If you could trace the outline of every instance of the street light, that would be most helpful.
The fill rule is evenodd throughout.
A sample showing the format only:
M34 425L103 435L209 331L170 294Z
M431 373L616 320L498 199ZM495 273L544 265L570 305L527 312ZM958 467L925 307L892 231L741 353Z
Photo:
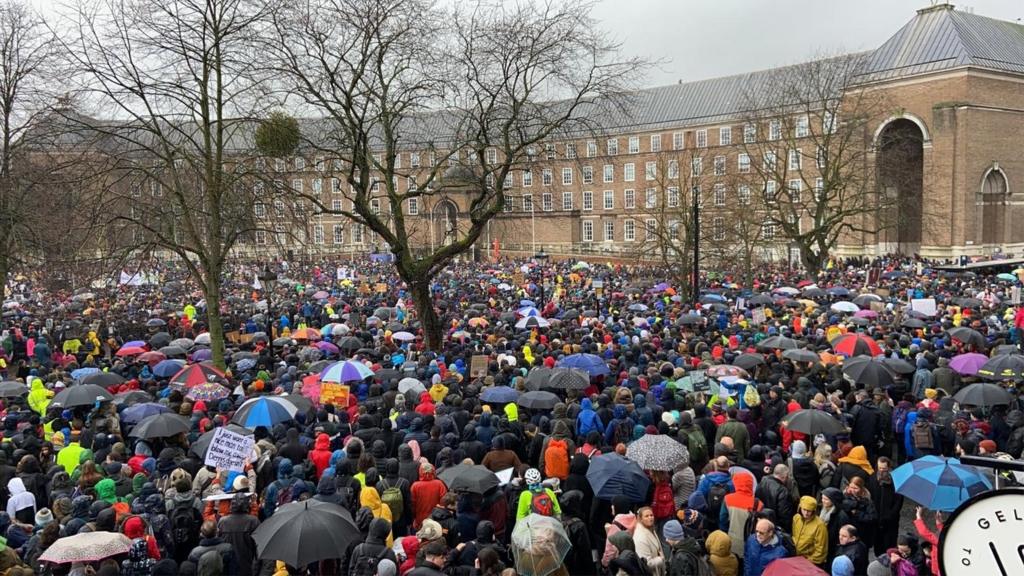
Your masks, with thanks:
M537 284L539 291L539 300L538 304L542 309L545 304L545 295L546 289L545 284L546 280L545 279L543 267L539 266L538 265L539 275L536 285ZM544 250L542 246L539 251L534 254L534 260L542 264L550 257Z
M273 344L274 336L272 327L273 323L272 301L271 301L273 289L274 289L278 280L278 274L272 270L269 263L258 276L264 291L267 304L267 314L266 327L271 357L273 357Z
M699 259L700 223L700 205L699 200L700 190L699 186L692 187L692 215L693 237L692 288L692 298L695 305L699 305L700 293L699 295L700 285L699 273L700 271Z

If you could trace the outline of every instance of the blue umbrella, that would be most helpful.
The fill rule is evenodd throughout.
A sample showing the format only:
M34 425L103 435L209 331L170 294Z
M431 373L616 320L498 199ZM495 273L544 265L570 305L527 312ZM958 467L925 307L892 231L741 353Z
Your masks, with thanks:
M952 511L958 508L962 503L978 493L992 489L990 481L982 474L972 467L963 464L957 459L928 455L898 467L892 473L895 488L897 492L931 510Z
M645 502L647 498L647 492L650 486L650 480L638 464L615 453L601 455L593 458L586 474L587 479L594 491L595 496L602 499L610 500L617 496L624 496L635 502Z
M519 302L520 307L536 307L536 303L533 301L529 299L523 299Z
M374 373L371 369L361 362L350 360L334 363L324 368L320 375L321 381L342 383L363 380L374 375Z
M518 309L516 313L521 316L527 317L532 316L540 316L540 311L536 307L530 306L525 306Z
M154 375L160 378L169 378L180 372L184 364L183 362L176 360L162 360L153 367L152 371Z
M91 374L100 372L100 369L95 367L87 367L74 370L70 374L73 379L79 380Z
M518 399L519 393L513 388L506 386L493 386L485 389L480 396L481 401L492 403L509 403L514 402Z
M161 404L151 403L144 403L136 404L125 409L121 414L121 420L126 423L137 423L147 417L158 414L169 412L169 408Z
M826 289L826 292L831 295L837 297L847 297L851 295L851 291L844 287L834 287Z
M256 366L256 360L246 358L241 360L237 362L236 367L236 372L240 373L251 369Z
M247 400L236 412L231 421L251 430L259 426L270 428L279 423L289 421L293 419L298 410L292 403L280 397L272 396L266 396Z
M140 340L135 340L124 343L121 347L123 348L128 347L144 347L147 345L146 341Z
M602 358L593 354L579 353L567 356L558 361L557 366L561 367L574 368L585 371L592 377L602 375L606 375L610 374L610 370Z

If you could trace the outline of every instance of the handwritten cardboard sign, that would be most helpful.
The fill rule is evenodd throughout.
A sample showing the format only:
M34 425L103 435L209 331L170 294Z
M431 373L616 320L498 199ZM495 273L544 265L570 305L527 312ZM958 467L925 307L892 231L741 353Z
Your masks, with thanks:
M328 382L321 382L320 395L320 405L331 404L337 407L347 408L349 404L349 386L338 383Z
M249 460L253 451L255 440L253 436L242 435L223 428L218 428L215 432L205 458L204 465L212 466L218 469L242 472L245 465Z

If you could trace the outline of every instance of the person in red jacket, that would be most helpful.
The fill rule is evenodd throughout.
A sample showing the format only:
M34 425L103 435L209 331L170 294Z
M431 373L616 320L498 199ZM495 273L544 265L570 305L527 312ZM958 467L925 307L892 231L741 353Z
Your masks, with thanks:
M125 536L132 540L139 539L145 539L149 557L154 560L160 560L161 556L155 538L147 533L147 529L145 521L139 516L130 516L124 523L122 530Z
M410 492L412 502L413 518L413 529L418 530L423 520L429 516L431 512L447 492L447 488L443 482L435 478L435 471L433 465L426 463L421 463L419 471L419 479L411 485Z
M424 416L433 416L435 413L435 405L428 391L420 394L420 403L415 407L415 412Z
M330 439L328 435L324 433L319 433L316 438L314 448L309 454L309 458L314 465L316 470L316 477L319 479L329 465L329 463L332 452L330 448Z

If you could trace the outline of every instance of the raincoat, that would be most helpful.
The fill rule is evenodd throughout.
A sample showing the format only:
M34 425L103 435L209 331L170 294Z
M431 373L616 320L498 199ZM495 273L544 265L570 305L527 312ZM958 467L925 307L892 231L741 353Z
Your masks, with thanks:
M27 398L28 405L34 411L44 416L51 399L55 393L45 388L42 379L36 378L32 380L31 388Z

